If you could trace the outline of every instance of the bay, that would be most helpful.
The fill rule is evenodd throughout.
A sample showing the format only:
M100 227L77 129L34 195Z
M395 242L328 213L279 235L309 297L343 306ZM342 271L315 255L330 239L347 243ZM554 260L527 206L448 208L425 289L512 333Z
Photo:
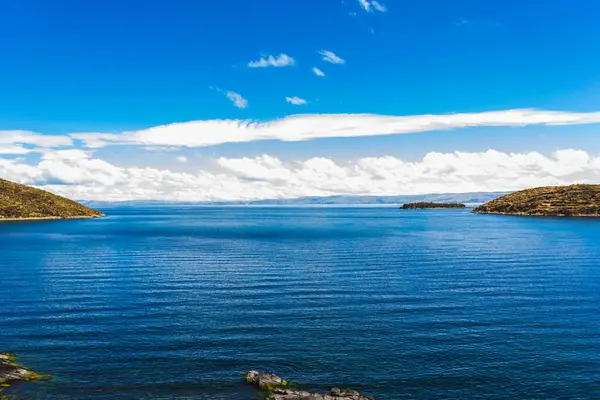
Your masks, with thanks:
M344 386L384 399L600 399L600 221L591 219L530 218L470 214L468 210L402 211L392 207L105 207L106 219L0 223L0 350L18 353L21 362L40 373L53 375L50 381L16 385L5 393L12 399L116 400L127 399L262 399L263 394L246 385L241 378L246 370L274 371L285 378L317 387Z

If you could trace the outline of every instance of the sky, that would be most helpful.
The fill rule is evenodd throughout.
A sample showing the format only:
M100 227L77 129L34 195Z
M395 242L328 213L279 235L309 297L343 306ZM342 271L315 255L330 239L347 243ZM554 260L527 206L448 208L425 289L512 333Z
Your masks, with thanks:
M41 188L79 200L117 201L130 200L208 201L339 195L391 195L516 190L535 186L600 182L600 31L597 27L600 2L561 0L530 1L432 0L235 0L203 1L105 0L101 2L54 0L0 0L0 177Z

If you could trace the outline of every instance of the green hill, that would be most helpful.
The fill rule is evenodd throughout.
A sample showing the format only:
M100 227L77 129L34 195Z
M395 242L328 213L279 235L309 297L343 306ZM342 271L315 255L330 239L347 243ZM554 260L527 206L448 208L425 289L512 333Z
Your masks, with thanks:
M86 218L94 218L104 216L101 212L86 207L76 202L50 193L42 190L0 179L0 220L5 219L63 219Z
M542 187L518 191L501 197L474 209L473 213L490 214L521 215L538 216L559 216L600 217L600 185L591 185L582 184L578 185L549 187Z

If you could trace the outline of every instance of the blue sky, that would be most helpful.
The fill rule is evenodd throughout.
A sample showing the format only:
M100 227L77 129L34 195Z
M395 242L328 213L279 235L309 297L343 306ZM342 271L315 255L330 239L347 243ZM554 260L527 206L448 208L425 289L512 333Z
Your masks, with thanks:
M85 192L88 183L66 176L45 181L39 165L63 151L76 150L86 152L86 161L101 161L115 168L147 168L185 174L221 173L223 168L235 179L269 182L269 189L256 195L287 197L305 193L299 190L276 187L263 176L246 176L217 159L273 157L285 164L323 158L339 163L357 163L362 159L391 156L408 162L421 162L428 153L482 153L492 149L506 154L536 152L552 159L554 151L581 150L593 159L600 153L597 121L553 126L533 123L526 126L453 126L450 134L448 130L342 138L318 132L305 141L253 140L241 143L234 139L212 145L164 141L148 143L144 132L134 143L103 143L97 146L73 138L72 143L42 146L16 138L12 130L67 137L78 132L122 134L177 122L227 120L270 121L292 115L371 114L395 117L459 113L474 114L515 109L533 109L571 113L593 113L600 109L600 32L597 28L600 2L549 0L543 2L460 0L380 0L307 0L271 1L222 0L217 2L132 0L94 2L90 1L0 1L0 50L4 57L0 65L0 131L5 132L0 144L20 146L30 151L6 151L3 174L19 181L46 187L52 181L56 191L87 197L111 194ZM520 185L597 179L596 171L581 175L537 179ZM251 68L249 63L284 55L294 60L283 67ZM183 135L220 135L201 124ZM323 60L322 50L330 51L345 61L336 64ZM308 118L302 122L316 132L322 122ZM38 169L21 176L16 164ZM86 169L70 159L60 161L78 170ZM298 106L285 100L294 96L307 102ZM313 186L305 194L330 194ZM237 106L228 98L228 94L245 100ZM316 67L326 75L318 76L311 70ZM356 128L369 130L371 121ZM463 188L477 188L473 181ZM431 191L445 187L432 185Z

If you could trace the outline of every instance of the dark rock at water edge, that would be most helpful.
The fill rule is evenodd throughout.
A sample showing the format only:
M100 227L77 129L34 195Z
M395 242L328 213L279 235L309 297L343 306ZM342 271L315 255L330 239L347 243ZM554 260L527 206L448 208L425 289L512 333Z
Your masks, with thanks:
M374 398L365 396L356 391L346 390L335 388L331 389L328 393L318 393L288 389L276 388L269 393L268 400L374 400Z
M4 353L0 353L0 391L12 383L20 381L32 381L44 378L43 376L31 371L26 368L15 363L16 357L10 354Z
M253 385L262 389L269 390L273 389L277 387L286 386L287 382L280 377L274 374L266 373L262 373L255 371L248 371L244 376L245 381Z
M375 400L374 398L365 396L355 391L336 388L332 388L329 392L306 391L287 388L288 382L284 380L280 377L274 374L268 373L263 373L255 371L249 371L244 375L244 379L249 383L268 392L267 400Z

